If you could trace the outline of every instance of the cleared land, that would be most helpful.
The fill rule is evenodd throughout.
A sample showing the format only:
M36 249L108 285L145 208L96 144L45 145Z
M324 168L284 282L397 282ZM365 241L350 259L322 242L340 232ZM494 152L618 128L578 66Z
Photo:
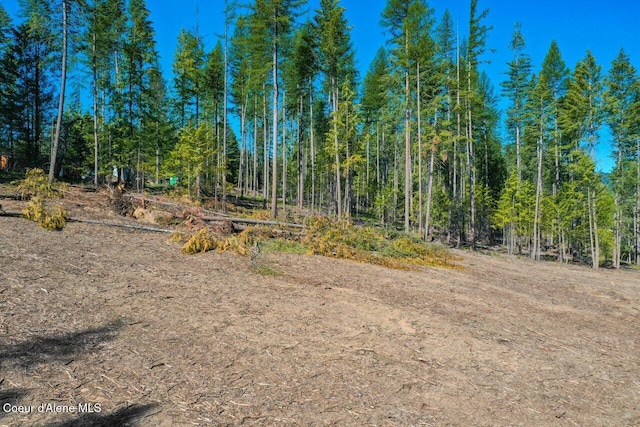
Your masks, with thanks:
M593 271L587 268L460 252L462 268L403 271L316 256L264 253L256 260L226 253L182 255L177 244L167 242L168 235L71 222L60 232L48 232L21 218L0 218L0 404L34 406L33 413L0 412L0 426L70 426L305 425L460 425L640 426L640 273L636 271ZM37 412L40 403L70 406L99 403L101 412L81 414ZM103 209L93 203L67 200L74 215L99 218Z

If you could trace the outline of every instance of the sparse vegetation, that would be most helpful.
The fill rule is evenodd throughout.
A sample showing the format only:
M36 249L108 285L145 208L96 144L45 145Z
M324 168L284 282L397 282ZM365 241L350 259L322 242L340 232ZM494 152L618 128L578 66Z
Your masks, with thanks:
M252 267L252 269L255 273L260 275L263 276L269 276L276 277L283 276L285 273L275 268L265 264L260 264Z

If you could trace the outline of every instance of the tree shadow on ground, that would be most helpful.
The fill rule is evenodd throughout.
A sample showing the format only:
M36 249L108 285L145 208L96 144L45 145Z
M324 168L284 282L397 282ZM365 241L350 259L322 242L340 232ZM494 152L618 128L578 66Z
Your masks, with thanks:
M68 358L76 354L89 352L103 342L114 339L119 331L124 325L124 321L115 321L101 327L88 329L80 331L46 336L35 336L17 344L0 345L0 367L6 361L13 360L23 366L28 367L39 364Z
M6 404L15 405L27 394L26 390L22 389L8 389L4 390L0 390L0 419L4 417L8 413L2 409Z
M121 408L113 412L105 414L101 413L83 414L76 418L60 422L49 424L45 427L126 427L124 426L132 427L138 424L138 419L145 414L159 405L154 403L153 404L137 405L133 405Z

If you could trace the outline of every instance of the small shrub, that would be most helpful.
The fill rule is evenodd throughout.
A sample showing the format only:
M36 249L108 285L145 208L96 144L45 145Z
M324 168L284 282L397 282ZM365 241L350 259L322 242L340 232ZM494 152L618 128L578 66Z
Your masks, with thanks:
M62 207L58 205L48 210L43 200L40 197L36 196L31 199L26 208L22 211L25 218L38 223L43 228L51 231L63 229L66 223L66 213Z
M181 250L182 253L189 254L203 253L212 250L216 249L218 247L218 243L214 235L210 233L207 229L201 229L193 235L184 245Z

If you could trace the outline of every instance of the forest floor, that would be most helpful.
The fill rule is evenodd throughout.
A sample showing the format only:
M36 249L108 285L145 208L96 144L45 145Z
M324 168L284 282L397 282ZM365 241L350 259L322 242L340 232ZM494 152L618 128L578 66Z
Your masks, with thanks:
M640 271L594 271L585 267L534 262L500 254L477 254L455 250L459 267L405 271L326 257L267 252L255 260L224 252L183 255L178 244L167 242L168 234L69 222L61 232L49 232L22 218L0 218L0 426L134 426L244 425L465 426L635 426L640 425ZM72 216L117 220L101 203L99 193L62 199ZM18 210L23 202L2 200L4 210Z

